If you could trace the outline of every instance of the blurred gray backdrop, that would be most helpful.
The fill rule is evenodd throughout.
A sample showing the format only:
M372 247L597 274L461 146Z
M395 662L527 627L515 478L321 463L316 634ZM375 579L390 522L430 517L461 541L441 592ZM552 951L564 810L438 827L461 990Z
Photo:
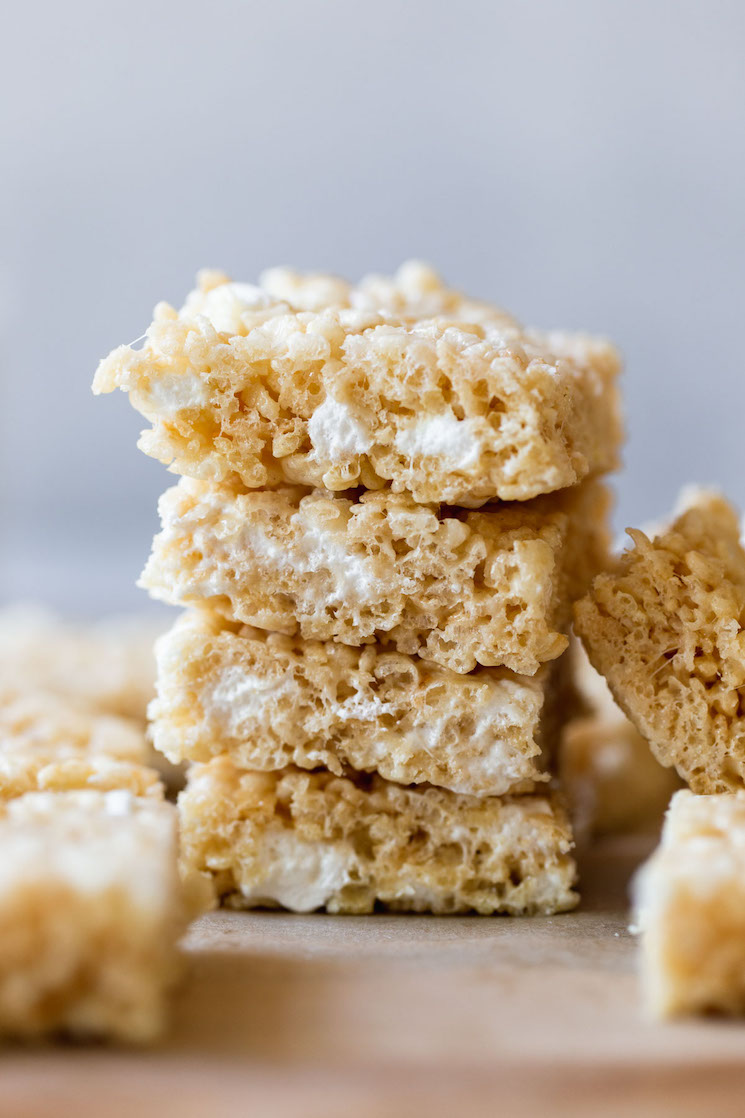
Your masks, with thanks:
M611 335L625 351L629 440L618 485L617 525L643 521L666 511L683 481L714 482L743 501L745 379L741 365L745 242L745 6L742 2L462 1L242 0L117 2L34 0L4 13L1 117L0 240L1 598L32 597L86 613L145 604L134 584L156 525L155 498L173 477L134 448L141 422L122 395L94 399L88 390L97 360L111 348L141 335L159 298L180 303L200 266L217 266L246 281L277 262L359 276L416 255L437 265L452 283L501 303L534 325L582 327Z

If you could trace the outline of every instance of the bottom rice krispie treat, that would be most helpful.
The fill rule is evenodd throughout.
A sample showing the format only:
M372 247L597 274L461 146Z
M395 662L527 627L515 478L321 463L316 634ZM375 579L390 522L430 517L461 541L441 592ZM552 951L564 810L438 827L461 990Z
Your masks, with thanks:
M234 907L279 906L304 913L325 907L329 912L367 913L377 905L394 910L443 913L465 912L526 914L559 912L572 908L577 902L570 822L562 807L549 795L476 798L429 786L401 787L375 776L350 779L321 771L309 773L291 768L273 773L245 772L224 756L191 768L187 787L180 797L182 855L187 871L198 871L214 879L218 894Z
M698 492L687 509L665 531L651 539L639 531L630 531L635 547L624 553L614 569L597 577L589 594L575 605L575 625L595 668L605 676L616 700L648 741L661 764L674 767L694 791L704 793L732 791L745 787L745 716L742 697L745 689L745 552L740 543L740 527L736 511L718 494Z
M30 1037L59 1032L142 1042L154 1039L165 1027L166 995L179 971L176 945L192 912L178 872L176 810L164 802L137 797L122 789L116 791L38 792L0 803L0 1026L0 1033Z
M639 873L635 882L636 920L641 936L642 975L646 1005L654 1015L662 1016L709 1011L736 1013L745 1012L745 793L696 796L685 789L674 796L665 823L660 847Z

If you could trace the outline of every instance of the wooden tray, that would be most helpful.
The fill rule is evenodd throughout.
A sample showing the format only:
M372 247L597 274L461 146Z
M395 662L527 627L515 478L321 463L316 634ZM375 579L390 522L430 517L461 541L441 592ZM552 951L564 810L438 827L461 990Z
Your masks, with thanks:
M385 916L363 917L297 916L274 913L215 913L197 922L186 941L190 973L177 999L171 1038L159 1050L145 1053L97 1048L7 1049L0 1059L0 1114L41 1118L71 1114L95 1118L258 1115L315 1117L521 1115L735 1115L745 1114L745 1026L728 1021L690 1022L663 1026L645 1021L640 1013L633 941L627 930L626 883L648 846L628 841L605 844L585 860L582 909L572 915L531 919Z

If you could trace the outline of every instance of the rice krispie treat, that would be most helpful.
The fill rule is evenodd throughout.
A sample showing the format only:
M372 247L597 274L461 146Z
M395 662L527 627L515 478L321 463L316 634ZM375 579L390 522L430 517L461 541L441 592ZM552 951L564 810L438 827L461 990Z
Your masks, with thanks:
M161 302L142 348L120 346L98 367L93 388L97 394L121 387L152 426L142 434L139 447L183 475L253 489L291 482L336 491L359 487L375 489L389 481L394 491L409 491L417 501L473 506L492 499L525 500L616 467L620 435L618 389L619 356L609 343L583 335L525 330L503 312L446 289L436 275L423 265L407 264L390 281L373 277L355 288L329 275L301 276L280 268L264 275L259 286L230 283L225 276L206 272L180 312Z
M575 637L570 644L569 656L573 683L578 696L580 709L562 725L559 737L558 764L561 787L567 799L576 838L609 833L654 831L659 827L671 797L682 784L675 771L660 765L651 752L647 742L615 703L605 680L592 668L579 641Z
M89 789L101 792L122 789L134 795L160 800L164 798L164 788L157 770L143 765L97 757L59 758L51 754L43 760L38 756L25 756L21 754L4 755L0 752L0 800L6 800L37 791L50 791L57 792Z
M652 541L639 531L629 531L635 546L621 557L614 569L597 577L589 594L575 606L576 627L596 668L605 676L618 703L648 741L661 764L674 767L695 792L717 792L740 789L745 782L745 723L741 698L745 684L745 554L739 542L740 529L736 513L720 495L699 492L693 504Z
M179 799L183 857L187 870L210 875L219 894L233 907L282 907L306 913L323 907L331 912L368 913L377 903L389 909L420 912L553 913L572 908L578 899L572 889L575 878L570 824L562 808L548 795L476 798L429 786L406 788L374 776L349 779L321 771L311 773L290 769L273 773L244 772L225 755L190 770L187 787Z
M608 491L600 484L590 483L524 504L498 505L469 513L417 505L410 496L387 491L363 494L357 502L318 490L307 494L298 487L240 495L185 478L160 500L162 528L140 582L155 597L174 604L208 606L232 620L291 635L355 645L385 641L407 655L418 655L458 672L468 672L478 664L503 667L530 675L563 651L571 601L582 594L606 559Z
M0 700L0 799L16 796L32 790L93 787L101 789L128 788L137 794L163 796L158 774L147 766L152 751L146 741L143 728L131 719L93 713L78 704L55 695L31 692L4 696Z
M112 617L88 624L66 622L41 606L17 605L0 610L0 696L23 691L52 693L77 702L95 711L129 717L145 723L147 705L154 693L155 664L152 648L155 639L165 628L164 624L147 617Z
M165 1024L166 995L178 973L176 944L191 915L177 867L176 811L171 805L119 791L32 792L0 805L0 1033L31 1037L61 1032L145 1043L159 1036Z
M741 1014L745 1009L745 793L697 796L686 790L674 795L665 824L661 845L635 879L637 930L641 932L641 968L647 1009L657 1016L713 1011Z
M28 757L53 755L59 759L87 756L101 756L114 760L146 764L149 752L142 726L133 720L117 716L95 713L75 701L44 692L21 692L16 694L0 694L0 755L21 754Z
M321 766L341 776L347 766L405 784L427 782L458 792L482 795L531 790L535 783L548 780L540 723L550 676L545 670L536 677L517 676L503 669L482 668L463 676L423 660L373 645L359 648L266 632L226 621L207 610L188 611L158 643L158 697L150 706L153 744L173 761L204 761L226 752L240 768L273 771L292 764L308 770Z

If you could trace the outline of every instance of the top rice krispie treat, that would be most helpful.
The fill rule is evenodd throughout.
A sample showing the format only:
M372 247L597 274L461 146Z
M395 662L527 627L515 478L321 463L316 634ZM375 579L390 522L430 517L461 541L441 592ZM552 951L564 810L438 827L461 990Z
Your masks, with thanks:
M417 501L476 506L490 499L525 500L615 468L621 435L616 381L620 359L610 343L582 335L527 330L502 311L448 290L434 272L420 264L408 263L391 280L372 276L355 287L328 275L301 275L282 268L265 273L258 286L231 282L223 275L204 272L180 312L161 302L141 349L122 345L100 364L92 387L97 394L120 387L152 425L141 437L140 447L179 474L252 490L292 482L337 491L360 487L375 489L390 481L393 491L409 491Z
M639 729L663 765L674 766L692 789L698 793L733 791L745 787L745 553L740 543L740 528L735 510L718 494L699 492L669 528L651 540L640 531L629 531L635 546L621 557L614 570L597 576L590 593L575 605L575 625L594 665L606 678L617 701Z

